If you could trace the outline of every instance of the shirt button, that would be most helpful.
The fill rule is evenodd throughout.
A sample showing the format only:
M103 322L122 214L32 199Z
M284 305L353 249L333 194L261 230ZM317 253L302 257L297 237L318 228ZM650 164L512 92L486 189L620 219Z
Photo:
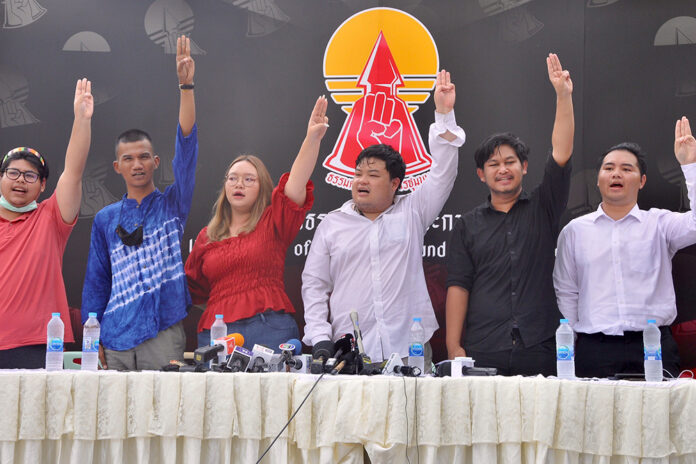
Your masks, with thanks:
M510 235L512 235L511 231L508 231L507 233L508 237Z
M516 292L514 290L512 293L512 296L516 296Z
M509 254L514 255L515 253L515 251L513 250L509 252L511 253Z

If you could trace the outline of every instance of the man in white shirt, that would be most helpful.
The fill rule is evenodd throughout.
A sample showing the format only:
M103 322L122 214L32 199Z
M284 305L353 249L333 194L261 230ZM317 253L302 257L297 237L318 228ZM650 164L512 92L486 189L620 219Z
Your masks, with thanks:
M625 143L613 147L602 156L597 184L603 200L596 212L575 219L564 228L559 237L554 274L554 282L559 308L578 335L576 345L576 374L581 377L608 377L620 372L643 372L642 332L649 319L655 319L660 327L663 367L676 376L680 372L677 347L669 329L677 314L671 271L671 259L678 250L696 243L696 144L686 116L676 122L674 151L685 177L692 211L679 213L661 209L640 210L637 205L638 192L646 183L646 159L637 144Z
M436 108L434 124L430 127L429 142L433 163L427 178L415 192L407 196L395 196L405 173L405 165L399 153L386 145L374 145L362 151L356 162L356 171L352 187L352 198L340 208L329 213L316 230L302 277L302 292L306 325L303 341L314 348L325 347L346 333L353 333L350 312L357 311L366 353L373 361L382 360L397 352L402 358L408 355L409 329L415 317L421 317L427 342L438 327L426 285L422 262L422 250L425 232L441 210L453 186L457 174L458 148L464 143L465 132L456 125L454 114L455 90L449 74L443 70L438 74L434 98ZM426 370L429 365L426 345Z

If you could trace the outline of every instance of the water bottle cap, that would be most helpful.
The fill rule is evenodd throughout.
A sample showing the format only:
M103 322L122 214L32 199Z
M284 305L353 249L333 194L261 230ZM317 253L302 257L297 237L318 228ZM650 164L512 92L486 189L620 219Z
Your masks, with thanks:
M58 312L54 312L53 314L52 312L52 317L60 317L61 314Z
M568 319L560 319L560 323L567 323L565 324L569 323Z
M654 319L648 319L647 322L649 324L656 324L656 320Z
M217 319L223 319L224 315L222 314L216 314L215 317Z
M413 320L415 322L421 322L421 318L419 317L414 317Z
M95 312L89 312L88 315L90 318L95 318L97 317L97 313Z

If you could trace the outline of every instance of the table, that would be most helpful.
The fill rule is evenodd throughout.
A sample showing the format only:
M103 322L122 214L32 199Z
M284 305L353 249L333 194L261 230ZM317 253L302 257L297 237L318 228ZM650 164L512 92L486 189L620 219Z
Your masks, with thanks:
M599 382L513 377L425 378L325 376L263 462L268 463L362 463L364 450L373 462L402 462L421 463L635 463L696 463L696 380L683 380L653 384L603 381ZM315 376L279 373L261 374L134 372L54 372L10 370L0 372L0 462L63 463L142 463L255 462L313 385Z

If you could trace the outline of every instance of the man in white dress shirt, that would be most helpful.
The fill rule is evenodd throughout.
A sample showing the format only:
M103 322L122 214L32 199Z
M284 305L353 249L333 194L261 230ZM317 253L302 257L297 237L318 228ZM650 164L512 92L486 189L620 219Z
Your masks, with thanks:
M669 328L677 314L672 275L672 258L679 249L696 243L696 141L692 135L688 119L683 117L676 122L674 151L685 177L691 208L689 212L679 213L661 209L640 210L637 205L638 192L646 183L646 159L637 144L625 143L613 147L602 156L597 183L603 200L597 211L575 219L564 228L559 236L554 275L554 282L559 308L578 335L575 352L576 374L580 377L605 377L624 372L643 372L643 351L642 331L647 325L647 319L655 319L660 327L663 367L675 376L680 372L677 347Z
M458 149L464 142L465 132L456 125L454 114L455 89L447 72L441 71L437 78L434 100L436 108L434 124L430 127L429 142L433 163L427 178L414 193L404 196L395 196L404 177L405 167L400 154L387 145L368 146L357 159L351 199L340 208L329 213L317 228L304 269L302 291L306 326L303 342L314 347L315 355L320 347L324 349L344 334L353 332L350 311L357 311L366 353L373 361L380 361L397 352L402 358L408 355L409 331L413 317L421 317L427 343L438 326L426 286L422 262L422 248L426 231L441 210L453 186L457 174ZM426 371L429 365L426 346Z

